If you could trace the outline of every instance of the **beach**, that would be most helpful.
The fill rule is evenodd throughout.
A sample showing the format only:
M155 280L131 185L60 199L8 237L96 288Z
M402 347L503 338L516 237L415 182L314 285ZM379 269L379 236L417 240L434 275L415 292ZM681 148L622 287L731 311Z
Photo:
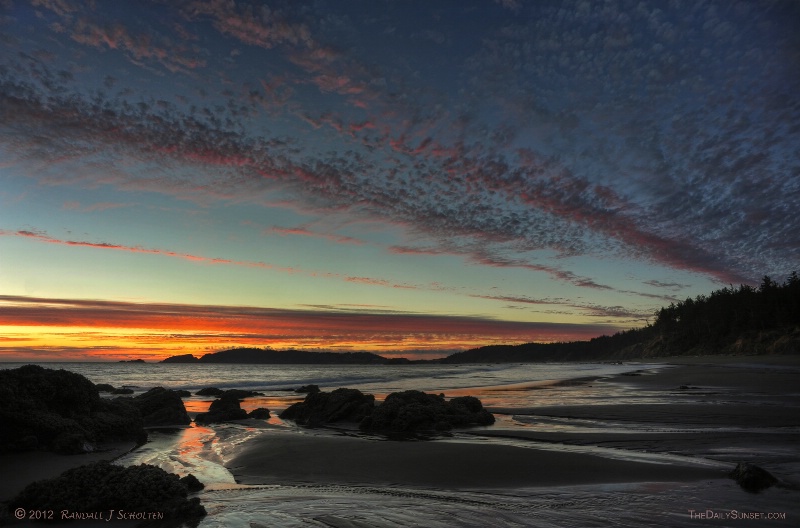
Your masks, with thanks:
M620 526L655 525L684 526L729 525L731 511L771 514L769 526L794 526L800 518L800 494L794 486L800 481L800 392L795 387L800 371L800 358L789 356L678 358L625 366L615 373L449 389L447 397L469 393L480 398L497 419L495 424L399 441L360 432L353 424L307 429L277 418L151 432L151 442L117 459L120 464L152 463L178 473L194 472L208 487L198 495L210 513L200 526L330 526L334 527L465 526L558 526L599 525L612 521ZM739 461L756 463L787 485L755 494L746 492L727 476ZM71 463L82 464L81 457L59 457L59 466L29 454L37 478ZM259 407L269 399L274 415L298 396L244 399L243 409ZM18 465L3 467L2 481L24 485ZM191 416L203 410L203 401L186 402ZM723 517L697 517L701 512L717 512Z

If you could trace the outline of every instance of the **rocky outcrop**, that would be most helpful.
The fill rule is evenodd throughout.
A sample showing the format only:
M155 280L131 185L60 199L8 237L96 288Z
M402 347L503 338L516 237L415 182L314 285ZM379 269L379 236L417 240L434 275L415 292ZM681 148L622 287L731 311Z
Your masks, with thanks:
M199 414L195 417L195 422L199 424L207 424L246 419L248 417L247 412L240 408L240 400L233 395L224 394L219 398L214 400L211 404L208 412Z
M141 414L145 427L172 425L189 425L191 422L181 398L176 392L162 387L157 387L131 399L132 404L137 407Z
M218 396L223 397L228 397L242 399L250 397L259 396L263 396L264 394L259 392L247 390L237 389L228 389Z
M114 441L132 440L142 444L146 438L140 413L130 402L102 399L93 383L81 375L64 370L46 369L32 364L15 369L0 370L0 451L47 450L67 454L83 453L94 450L98 443Z
M213 387L207 387L197 391L195 394L201 396L213 396L217 397L222 395L225 391L221 389Z
M195 363L199 361L196 357L190 354L186 354L182 355L172 356L163 360L162 363Z
M158 521L158 526L177 528L184 525L196 527L207 512L198 498L188 498L190 485L196 490L198 485L203 486L196 480L184 480L157 467L143 464L138 466L123 467L105 461L70 469L54 479L36 481L29 485L9 503L9 511L18 509L43 511L54 510L60 521L62 512L75 512L88 525L102 524L111 518L116 520L120 512L157 512L164 516ZM102 515L102 517L85 517L91 515Z
M257 408L248 413L248 418L251 418L263 420L267 420L271 418L271 414L268 409L261 407L263 408Z
M422 431L445 431L457 427L477 425L491 425L495 421L493 415L484 409L479 399L471 396L459 397L446 401L443 395L435 395L413 390L391 394L367 417L360 424L360 429L367 431L394 433L404 433Z
M198 480L193 474L189 474L184 477L180 478L180 482L185 486L190 493L198 492L204 489L205 485Z
M733 479L746 491L753 493L757 493L774 485L779 483L778 479L762 468L753 464L741 461L729 475Z
M310 385L305 385L300 387L294 390L296 391L293 392L300 393L313 393L320 392L320 389L318 385L314 384L308 384Z
M360 422L363 418L370 415L374 408L374 396L366 395L355 389L340 388L330 392L317 392L309 393L302 402L295 403L280 414L280 418L293 420L299 424L313 427L340 421Z

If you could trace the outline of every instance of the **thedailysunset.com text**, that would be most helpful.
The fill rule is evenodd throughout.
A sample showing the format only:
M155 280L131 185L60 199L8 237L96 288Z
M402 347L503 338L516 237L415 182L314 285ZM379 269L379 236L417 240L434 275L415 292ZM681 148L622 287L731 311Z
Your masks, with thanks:
M706 520L712 519L721 520L786 520L787 516L786 512L748 512L733 510L711 510L713 509L698 510L690 509L688 512L691 519Z

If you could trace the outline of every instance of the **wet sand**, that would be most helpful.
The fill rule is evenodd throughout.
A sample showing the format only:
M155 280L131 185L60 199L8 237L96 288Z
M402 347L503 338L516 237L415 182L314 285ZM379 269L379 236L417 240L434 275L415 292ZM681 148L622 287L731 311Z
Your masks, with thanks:
M607 483L659 481L684 481L725 477L723 469L673 464L656 464L613 459L592 455L476 442L439 440L429 441L378 441L355 437L302 434L280 432L267 434L250 442L245 449L227 464L237 481L244 484L273 484L332 483L378 486L402 486L467 489L474 488L512 488Z
M599 380L585 379L580 382L620 386L658 399L663 394L670 403L634 403L506 408L490 408L491 412L537 420L590 421L594 427L562 431L544 424L538 428L504 428L500 425L461 432L457 437L473 437L471 441L382 442L355 437L289 433L269 434L252 441L227 465L239 482L248 484L327 483L437 487L454 489L527 487L653 481L686 481L724 477L740 458L766 464L780 475L782 464L800 463L797 447L800 434L792 431L800 426L799 356L768 357L711 357L663 359L664 367ZM677 455L655 464L625 458L624 454L659 453ZM509 445L480 443L480 437L510 439ZM588 446L582 453L557 446ZM701 464L709 459L720 463L714 468ZM604 456L604 449L609 449L624 456ZM786 453L776 459L775 452Z
M63 455L47 452L37 452L9 453L0 455L0 502L10 500L29 484L37 480L55 478L63 472L76 467L104 460L112 460L128 452L135 447L135 442L121 442L102 446L97 452L75 455Z

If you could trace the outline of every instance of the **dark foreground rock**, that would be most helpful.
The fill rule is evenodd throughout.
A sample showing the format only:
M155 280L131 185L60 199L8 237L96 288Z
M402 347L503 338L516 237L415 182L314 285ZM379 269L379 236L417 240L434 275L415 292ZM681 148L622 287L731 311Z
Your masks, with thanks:
M733 479L746 491L753 493L757 493L774 485L779 483L778 479L762 468L753 464L744 462L740 462L728 476Z
M132 440L142 444L147 438L139 410L130 402L102 399L93 383L81 375L64 370L54 370L32 365L28 365L15 369L0 369L0 452L17 451L44 450L67 454L83 453L95 450L98 443Z
M200 483L195 481L182 481L177 475L168 473L157 467L143 464L138 466L122 467L103 461L68 470L54 479L37 481L29 485L9 503L8 512L18 509L42 511L53 510L54 520L62 521L62 511L85 515L102 514L101 519L89 518L83 519L84 523L97 524L107 521L110 514L116 520L121 513L140 516L127 518L144 521L139 525L148 526L177 527L184 525L196 527L207 512L198 498L188 498L189 491L186 482L195 487Z
M142 416L145 427L171 425L189 425L191 422L181 398L176 392L162 387L156 387L140 395L135 397L130 400L139 410Z
M313 427L335 422L343 421L358 422L371 414L374 408L374 396L366 395L355 389L340 388L330 392L313 392L308 394L303 401L294 404L282 412L279 416L283 419L290 419L301 425L305 425Z
M453 428L477 425L491 425L495 421L493 415L484 409L479 399L471 396L459 397L446 401L443 395L435 395L413 390L390 394L381 405L377 406L371 414L360 422L360 429L366 431L397 433L424 431L445 431Z
M224 394L219 398L214 400L211 404L208 412L199 414L195 417L195 422L199 424L207 424L246 419L248 417L247 412L240 408L240 400L235 395L229 394Z
M206 486L198 480L194 475L188 474L187 476L180 478L180 482L186 487L189 492L197 492L203 490Z

